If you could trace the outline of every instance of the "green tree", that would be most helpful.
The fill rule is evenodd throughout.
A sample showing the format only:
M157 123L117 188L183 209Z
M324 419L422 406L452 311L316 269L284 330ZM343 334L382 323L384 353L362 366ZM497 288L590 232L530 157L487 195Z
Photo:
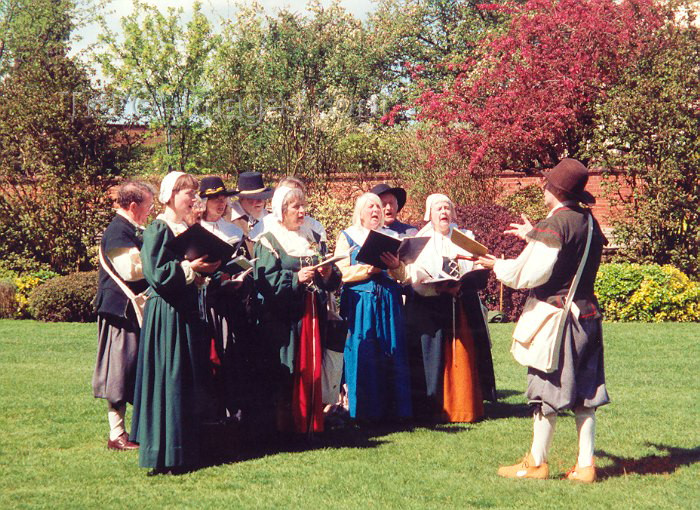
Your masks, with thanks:
M391 104L402 104L418 95L422 89L416 85L436 86L455 78L465 59L478 57L483 51L483 41L488 34L494 33L503 26L508 17L503 11L480 8L483 3L499 4L504 2L491 2L455 0L377 0L377 9L369 16L368 29L375 37L378 46L376 52L381 55L387 94L391 95Z
M133 13L121 19L123 40L104 26L105 33L100 39L105 50L96 57L109 81L108 93L133 102L135 119L148 122L151 128L165 135L164 154L158 152L155 164L161 167L172 167L182 171L197 171L199 165L197 159L205 124L205 112L208 89L205 73L210 55L219 42L219 37L212 33L211 24L201 10L201 2L194 2L191 20L184 22L182 9L168 8L166 15L156 8L138 0L133 0Z
M383 86L375 42L360 21L348 13L336 2L327 7L315 1L309 4L309 16L302 16L283 9L274 16L268 15L256 4L241 10L236 19L225 25L222 44L212 64L213 101L211 138L208 144L213 167L229 170L254 169L269 173L298 174L320 176L336 170L341 164L337 151L341 141L379 118L375 97Z
M700 102L700 39L697 26L692 23L697 12L688 7L688 17L684 23L669 22L657 38L657 42L623 76L619 84L608 92L607 100L597 108L597 128L589 151L591 156L604 165L608 173L619 179L611 181L607 194L620 213L615 223L615 235L623 247L623 255L639 262L671 263L689 274L697 276L700 270L699 253L700 237L700 118L698 114Z
M74 58L69 57L65 34L70 31L70 15L65 11L57 11L56 23L45 23L46 19L36 19L36 26L28 22L27 28L42 37L45 43L13 53L15 60L0 84L0 242L3 246L5 266L27 267L27 259L50 265L57 272L91 268L90 252L111 211L107 190L113 179L119 172L125 155L114 143L100 107L98 92L92 87L88 73ZM65 30L55 28L63 22Z

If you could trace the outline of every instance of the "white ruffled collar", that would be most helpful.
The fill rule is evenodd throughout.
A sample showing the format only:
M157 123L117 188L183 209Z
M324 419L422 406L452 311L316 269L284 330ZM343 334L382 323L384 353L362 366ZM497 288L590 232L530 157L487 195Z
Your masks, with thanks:
M292 231L283 226L279 221L274 220L270 222L268 232L273 235L288 255L296 257L306 257L318 254L318 250L313 233L306 225L302 225L298 231Z

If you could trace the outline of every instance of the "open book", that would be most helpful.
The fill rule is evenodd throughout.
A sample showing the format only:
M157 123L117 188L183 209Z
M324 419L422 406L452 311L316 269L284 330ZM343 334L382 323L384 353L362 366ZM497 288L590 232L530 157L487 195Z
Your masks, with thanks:
M312 267L313 269L317 269L325 265L331 264L346 258L350 255L348 254L342 254L340 255L329 255L328 257Z
M174 252L179 258L191 261L206 255L206 261L220 261L225 262L231 259L234 253L234 247L207 230L199 224L195 223L184 232L170 240L166 243L166 247Z
M450 276L443 272L439 273L438 277L422 281L421 284L440 284L445 283L450 284L459 285L466 290L482 290L487 286L490 270L486 269L474 269L463 274L458 278Z
M357 257L357 261L383 269L387 269L387 266L382 262L380 257L382 253L388 252L398 256L399 259L406 264L414 262L430 239L430 237L407 237L400 239L372 230L371 230L359 251Z
M472 239L454 227L450 235L450 239L455 245L476 256L483 256L489 253L488 248L482 244Z

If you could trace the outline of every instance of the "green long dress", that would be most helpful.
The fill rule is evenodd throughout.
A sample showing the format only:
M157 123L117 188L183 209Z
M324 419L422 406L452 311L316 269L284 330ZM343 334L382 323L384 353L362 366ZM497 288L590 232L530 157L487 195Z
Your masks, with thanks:
M204 325L199 316L197 288L194 283L188 284L180 262L165 244L175 236L165 221L156 218L144 232L141 254L144 276L151 288L151 296L147 301L141 333L137 369L131 441L139 442L139 463L140 467L163 468L195 466L199 459L199 423L202 403L206 402L205 379L208 353Z
M262 341L268 344L268 378L273 389L277 413L277 426L280 431L302 433L323 431L321 371L323 339L327 317L326 299L328 291L336 290L341 282L340 272L336 265L331 266L331 274L326 281L316 272L312 286L299 284L297 272L303 267L319 263L319 256L302 257L289 255L284 247L272 232L266 232L255 246L255 283L262 300L260 322ZM320 243L318 235L314 233L314 243Z

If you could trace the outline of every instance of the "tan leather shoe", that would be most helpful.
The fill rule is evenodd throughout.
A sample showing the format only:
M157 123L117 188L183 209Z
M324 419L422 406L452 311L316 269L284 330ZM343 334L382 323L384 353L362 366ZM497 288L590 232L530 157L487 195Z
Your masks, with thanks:
M139 448L139 444L128 441L128 434L124 433L115 440L108 440L107 445L108 449L123 451L130 450L135 450Z
M593 465L581 468L576 464L566 475L566 479L577 481L584 483L592 483L597 480L597 476L595 466Z
M544 462L539 465L534 465L534 460L530 452L528 453L521 462L510 466L503 466L498 469L498 475L504 477L511 478L546 479L549 475L549 471L548 464Z

